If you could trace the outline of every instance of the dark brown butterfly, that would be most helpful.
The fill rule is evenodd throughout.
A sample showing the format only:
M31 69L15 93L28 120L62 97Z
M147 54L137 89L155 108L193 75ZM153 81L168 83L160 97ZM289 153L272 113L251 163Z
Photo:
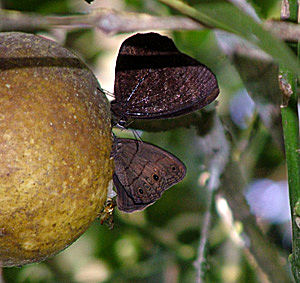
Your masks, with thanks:
M203 107L209 104L218 96L219 92L218 84L215 75L204 65L187 55L180 52L170 38L154 33L148 33L144 34L137 34L126 39L121 46L119 52L116 63L114 90L115 99L111 104L111 110L120 125L125 125L128 118L143 119L154 119L169 118L190 113Z
M112 153L115 164L115 171L113 177L114 184L117 191L117 205L119 210L129 213L138 210L142 210L152 204L162 196L163 192L175 184L179 182L185 177L186 171L185 165L176 157L170 153L158 147L148 143L132 139L116 138L114 142Z

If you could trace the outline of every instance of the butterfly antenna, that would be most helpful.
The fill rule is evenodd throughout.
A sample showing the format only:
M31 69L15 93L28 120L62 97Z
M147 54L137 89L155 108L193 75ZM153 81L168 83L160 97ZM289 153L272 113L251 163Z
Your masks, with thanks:
M129 128L129 126L135 121L133 120L132 119L129 123L128 121L124 127L125 128Z
M115 98L114 94L111 92L107 90L103 89L99 87L97 87L98 91L99 91L103 93L107 96L114 98Z

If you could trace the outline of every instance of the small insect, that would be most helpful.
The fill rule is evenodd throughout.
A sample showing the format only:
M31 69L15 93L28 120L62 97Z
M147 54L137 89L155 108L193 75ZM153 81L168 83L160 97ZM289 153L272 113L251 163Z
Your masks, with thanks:
M99 215L99 217L101 225L105 224L109 229L113 229L114 225L114 219L113 217L114 209L116 205L115 200L112 198L108 198L106 201L106 202L103 209Z
M126 126L128 119L155 119L170 118L184 115L196 110L200 109L215 100L219 93L218 83L216 78L212 71L207 67L191 57L179 51L171 39L156 33L148 33L144 34L137 34L126 39L122 44L120 48L116 63L115 72L114 94L115 98L111 103L111 110L117 122L120 126Z
M112 153L115 163L115 171L113 175L113 181L117 191L117 205L118 209L128 213L143 209L152 204L162 196L163 192L183 179L186 173L186 167L179 159L170 153L152 144L137 140L121 138L115 138Z

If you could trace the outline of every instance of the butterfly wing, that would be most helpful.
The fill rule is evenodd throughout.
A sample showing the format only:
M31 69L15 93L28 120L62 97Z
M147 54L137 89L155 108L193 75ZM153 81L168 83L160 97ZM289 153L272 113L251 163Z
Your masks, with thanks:
M115 172L113 178L114 183L117 190L117 204L119 209L126 212L132 212L137 210L141 210L152 204L162 196L163 192L183 179L186 173L186 169L184 165L180 160L170 153L160 148L148 143L130 139L116 139L113 150L113 154L115 162Z
M115 75L115 84L114 88L115 100L111 103L111 108L114 114L119 117L148 118L154 119L159 118L167 118L182 115L201 108L212 102L216 98L219 93L219 89L215 75L204 65L178 50L170 38L154 33L149 33L145 34L137 34L125 40L120 48L116 64Z

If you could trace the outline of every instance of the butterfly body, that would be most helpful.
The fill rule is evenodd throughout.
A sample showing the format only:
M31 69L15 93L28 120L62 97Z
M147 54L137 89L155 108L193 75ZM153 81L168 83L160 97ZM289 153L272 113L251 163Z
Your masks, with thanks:
M115 171L113 176L113 180L117 191L117 204L119 209L126 212L132 212L137 210L141 210L152 204L162 196L163 192L183 179L186 173L186 169L184 165L180 160L170 153L158 147L151 144L136 140L117 138L114 143L113 150L113 155L115 162Z

